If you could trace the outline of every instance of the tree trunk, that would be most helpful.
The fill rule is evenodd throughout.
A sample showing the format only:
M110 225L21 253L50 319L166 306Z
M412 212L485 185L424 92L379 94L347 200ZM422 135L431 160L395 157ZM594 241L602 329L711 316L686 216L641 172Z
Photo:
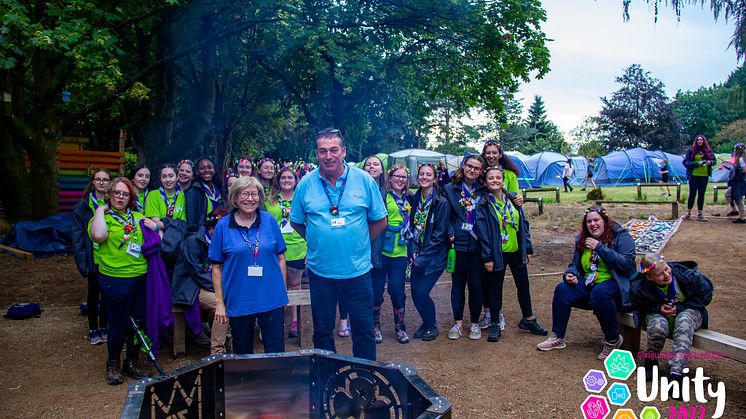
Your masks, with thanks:
M31 214L31 190L28 175L24 163L23 150L14 142L9 133L4 130L0 130L0 148L2 151L0 158L0 200L2 200L6 218L14 222L30 218Z

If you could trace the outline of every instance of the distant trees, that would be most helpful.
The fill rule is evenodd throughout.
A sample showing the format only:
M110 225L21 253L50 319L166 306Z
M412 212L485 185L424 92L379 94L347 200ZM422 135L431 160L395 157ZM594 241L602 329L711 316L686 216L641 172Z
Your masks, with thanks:
M681 123L674 111L665 93L663 83L659 80L654 78L638 64L633 64L624 71L616 80L621 85L620 89L613 93L610 98L602 97L602 109L599 115L599 127L607 138L605 143L607 151L639 147L678 151L682 144L681 131Z
M536 95L529 108L525 119L521 118L522 107L518 102L514 102L509 105L508 122L498 129L500 140L506 149L515 150L528 154L544 151L564 152L569 148L563 135L555 124L548 119L544 101L541 96Z

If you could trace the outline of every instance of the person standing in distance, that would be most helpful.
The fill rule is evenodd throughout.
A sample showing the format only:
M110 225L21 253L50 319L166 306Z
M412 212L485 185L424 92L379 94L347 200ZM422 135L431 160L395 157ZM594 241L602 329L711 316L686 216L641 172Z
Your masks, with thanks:
M370 271L372 266L370 241L387 227L387 210L376 182L366 173L345 163L346 149L343 137L338 129L327 128L318 133L316 139L316 151L319 167L301 179L295 192L290 215L291 226L307 241L307 258L314 332L313 337L314 347L336 352L333 331L335 325L337 301L341 299L347 302L351 327L353 356L372 360L376 360L376 348L373 323L373 295Z

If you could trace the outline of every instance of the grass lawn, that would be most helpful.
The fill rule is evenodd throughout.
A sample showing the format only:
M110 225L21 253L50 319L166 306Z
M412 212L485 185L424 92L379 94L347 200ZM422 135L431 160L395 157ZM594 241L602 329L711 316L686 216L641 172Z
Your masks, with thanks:
M636 186L603 186L601 187L605 200L630 201L637 200L637 190ZM642 200L675 200L676 196L676 186L673 184L669 184L672 196L670 197L661 195L666 192L662 188L648 187L642 187ZM574 191L565 193L560 185L560 201L563 203L584 203L589 202L587 195L591 189L590 185L586 192L581 191L582 187L573 186ZM543 197L545 203L552 203L556 201L554 191L546 192L529 192L527 197ZM725 183L709 183L707 189L705 204L713 204L713 185L725 188ZM681 186L681 198L680 202L685 203L688 196L688 185L685 184ZM725 204L724 195L724 190L718 190L718 204Z

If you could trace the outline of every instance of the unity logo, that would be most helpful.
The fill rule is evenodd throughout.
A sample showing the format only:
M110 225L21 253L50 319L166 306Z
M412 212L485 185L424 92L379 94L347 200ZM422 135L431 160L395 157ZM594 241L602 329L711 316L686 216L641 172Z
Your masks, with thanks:
M642 402L648 403L658 399L663 402L673 398L679 399L685 403L695 400L702 405L670 406L670 419L703 419L707 417L707 410L704 404L714 397L716 402L716 409L710 418L717 419L723 415L725 406L726 392L724 383L720 382L715 383L710 381L710 377L705 376L702 368L698 366L693 379L686 376L678 382L659 375L657 367L654 368L654 375L649 387L646 381L644 367L637 367L631 352L623 350L615 349L604 362L605 371L590 369L583 378L583 383L586 390L591 393L581 404L581 410L585 419L606 419L611 413L612 406L623 406L632 398L629 386L623 382L614 382L609 385L604 396L602 393L609 383L608 377L615 380L626 381L636 370L637 374L637 398ZM645 406L639 413L640 419L661 419L661 413L656 406ZM614 419L637 419L638 417L632 409L618 408L612 417ZM687 367L683 373L690 372Z

